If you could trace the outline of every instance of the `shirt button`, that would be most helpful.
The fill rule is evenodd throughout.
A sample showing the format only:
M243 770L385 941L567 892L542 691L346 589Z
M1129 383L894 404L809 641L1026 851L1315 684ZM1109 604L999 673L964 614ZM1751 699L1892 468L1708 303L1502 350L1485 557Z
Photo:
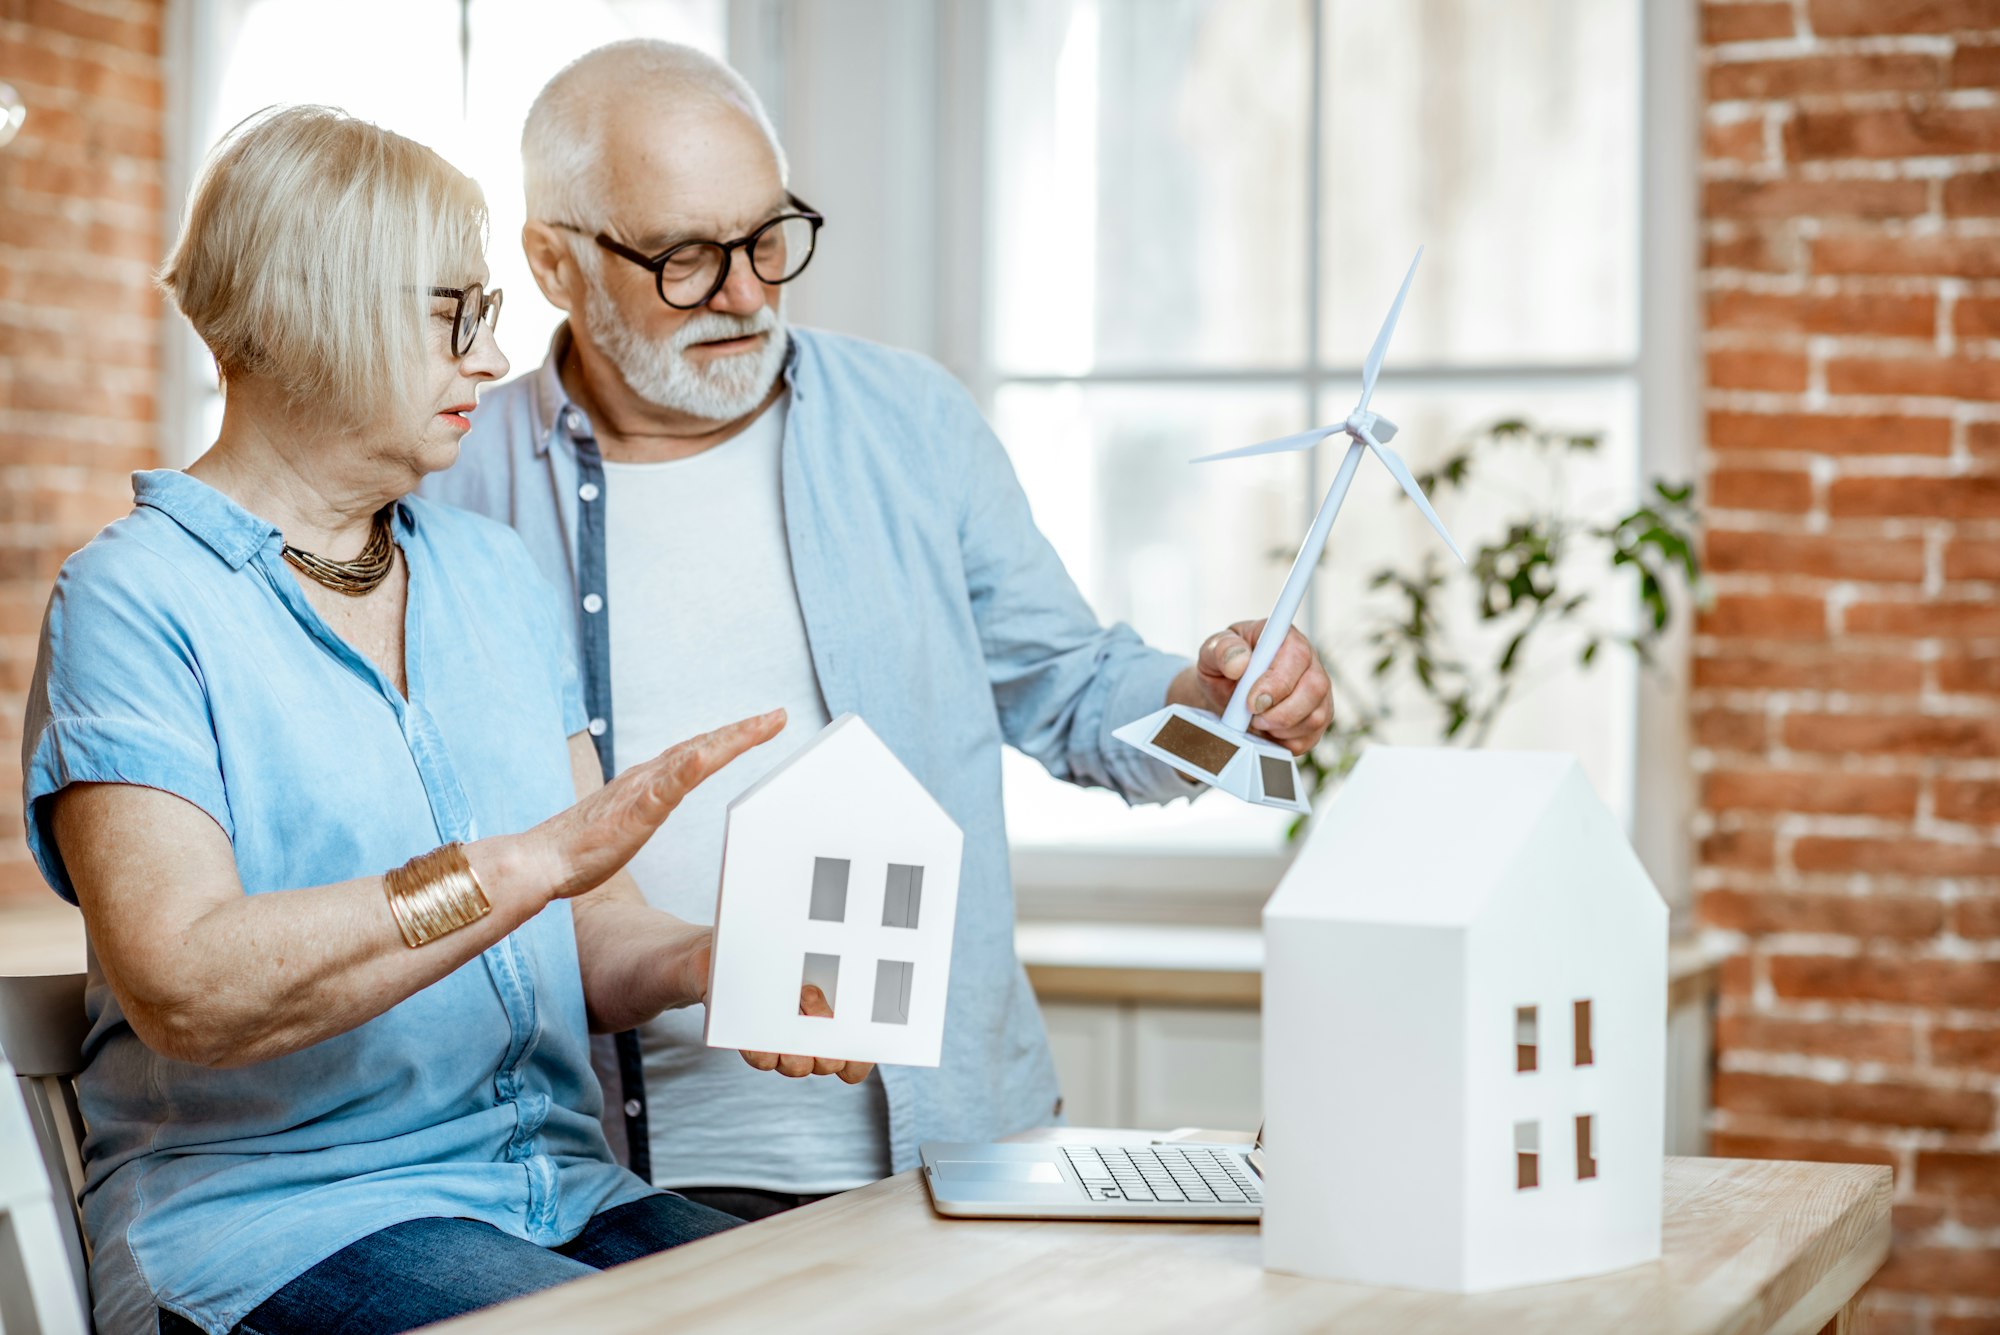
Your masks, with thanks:
M587 730L591 736L596 737L603 736L607 729L606 721L602 718L593 718L588 721Z
M587 613L594 614L602 610L604 603L602 597L594 592L585 596L582 601L582 606Z
M578 492L580 499L586 503L595 501L600 496L600 489L595 483L585 482L579 487Z
M639 1117L644 1107L638 1099L628 1099L623 1106L623 1111L627 1117Z
M582 414L572 409L566 413L565 423L570 433L579 433L584 430L586 424Z

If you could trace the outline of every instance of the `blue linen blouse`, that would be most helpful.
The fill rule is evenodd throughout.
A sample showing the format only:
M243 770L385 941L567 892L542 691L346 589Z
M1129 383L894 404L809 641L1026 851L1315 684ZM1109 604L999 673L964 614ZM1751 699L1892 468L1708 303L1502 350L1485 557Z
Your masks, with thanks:
M566 739L586 724L555 596L516 535L503 525L412 496L397 505L393 526L409 572L405 649L408 696L325 625L282 562L279 531L187 474L161 469L134 475L136 507L64 564L48 607L23 735L27 840L50 886L76 899L47 825L48 798L72 782L128 782L174 793L208 813L230 839L246 894L307 887L383 872L443 842L521 831L575 801ZM572 1239L596 1212L649 1194L651 1187L613 1163L602 1133L570 907L560 901L451 974L356 1029L280 1058L226 1071L179 1062L152 1051L131 1030L93 955L87 997L91 1026L78 1091L87 1127L84 1217L91 1240L95 1319L101 1332L152 1331L159 1306L223 1333L282 1285L353 1241L403 1220L431 1216L474 1218L546 1247Z

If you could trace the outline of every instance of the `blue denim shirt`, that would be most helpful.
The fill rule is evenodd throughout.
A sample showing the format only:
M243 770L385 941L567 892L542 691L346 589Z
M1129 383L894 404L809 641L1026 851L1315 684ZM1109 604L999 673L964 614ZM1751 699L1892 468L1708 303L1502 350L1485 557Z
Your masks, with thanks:
M909 1169L922 1139L984 1139L1051 1122L1058 1114L1056 1080L1038 1007L1013 947L1014 910L1001 791L1001 746L1014 744L1062 779L1115 790L1133 802L1188 796L1192 789L1171 770L1112 738L1112 730L1159 707L1185 660L1150 649L1126 626L1101 626L1033 519L1006 452L961 384L929 359L843 336L795 329L785 372L791 395L783 446L782 495L793 573L816 672L829 713L858 712L964 829L965 845L942 1062L938 1068L883 1068L892 1166ZM520 533L545 576L569 592L591 726L607 758L612 734L608 617L649 613L605 604L604 477L588 416L568 400L558 370L568 333L560 329L542 368L485 394L457 466L424 480L423 493L505 521ZM782 1081L772 1083L772 1116L784 1116Z
M410 574L405 650L408 697L325 626L282 561L279 532L193 477L166 470L135 475L136 507L64 564L50 603L23 736L28 841L49 884L75 900L47 823L47 797L73 782L127 782L172 792L205 811L229 838L247 894L327 884L384 871L444 842L521 830L574 802L566 738L584 726L578 687L552 594L512 532L481 518L412 498L398 506L394 528ZM153 1330L157 1304L221 1333L285 1283L361 1236L415 1217L470 1217L545 1246L573 1238L597 1211L646 1195L648 1186L612 1162L601 1128L571 914L559 902L442 980L355 1029L286 1056L236 1069L210 1069L161 1057L135 1036L93 958L87 994L91 1028L78 1090L88 1130L85 1211L98 1328L108 1334Z

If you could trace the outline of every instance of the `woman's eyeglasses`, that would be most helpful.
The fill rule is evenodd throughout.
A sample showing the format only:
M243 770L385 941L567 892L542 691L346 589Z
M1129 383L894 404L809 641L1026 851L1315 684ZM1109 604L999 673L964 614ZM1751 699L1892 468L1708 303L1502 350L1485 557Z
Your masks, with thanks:
M791 281L805 269L815 251L817 234L825 218L794 195L786 194L793 211L774 217L746 236L726 242L699 239L681 242L651 257L620 242L606 233L595 234L594 241L602 248L654 274L659 298L673 309L692 310L709 303L728 281L733 252L742 249L756 278L774 286ZM555 223L566 230L588 235L583 229L566 223Z
M479 325L483 320L496 330L504 294L499 288L487 293L482 284L474 283L465 288L431 287L428 292L435 297L455 299L457 303L452 322L452 353L455 358L462 358L468 354L476 340Z

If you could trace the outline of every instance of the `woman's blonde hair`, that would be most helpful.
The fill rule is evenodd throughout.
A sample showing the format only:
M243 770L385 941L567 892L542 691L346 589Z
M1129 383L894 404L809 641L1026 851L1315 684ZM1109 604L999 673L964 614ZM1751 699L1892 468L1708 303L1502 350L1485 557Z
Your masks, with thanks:
M364 422L410 399L419 383L435 286L462 287L480 273L487 227L486 205L478 185L426 146L332 108L306 105L264 110L233 128L211 154L192 193L180 236L158 279L210 349L225 381L237 375L268 376L293 396L350 423Z

